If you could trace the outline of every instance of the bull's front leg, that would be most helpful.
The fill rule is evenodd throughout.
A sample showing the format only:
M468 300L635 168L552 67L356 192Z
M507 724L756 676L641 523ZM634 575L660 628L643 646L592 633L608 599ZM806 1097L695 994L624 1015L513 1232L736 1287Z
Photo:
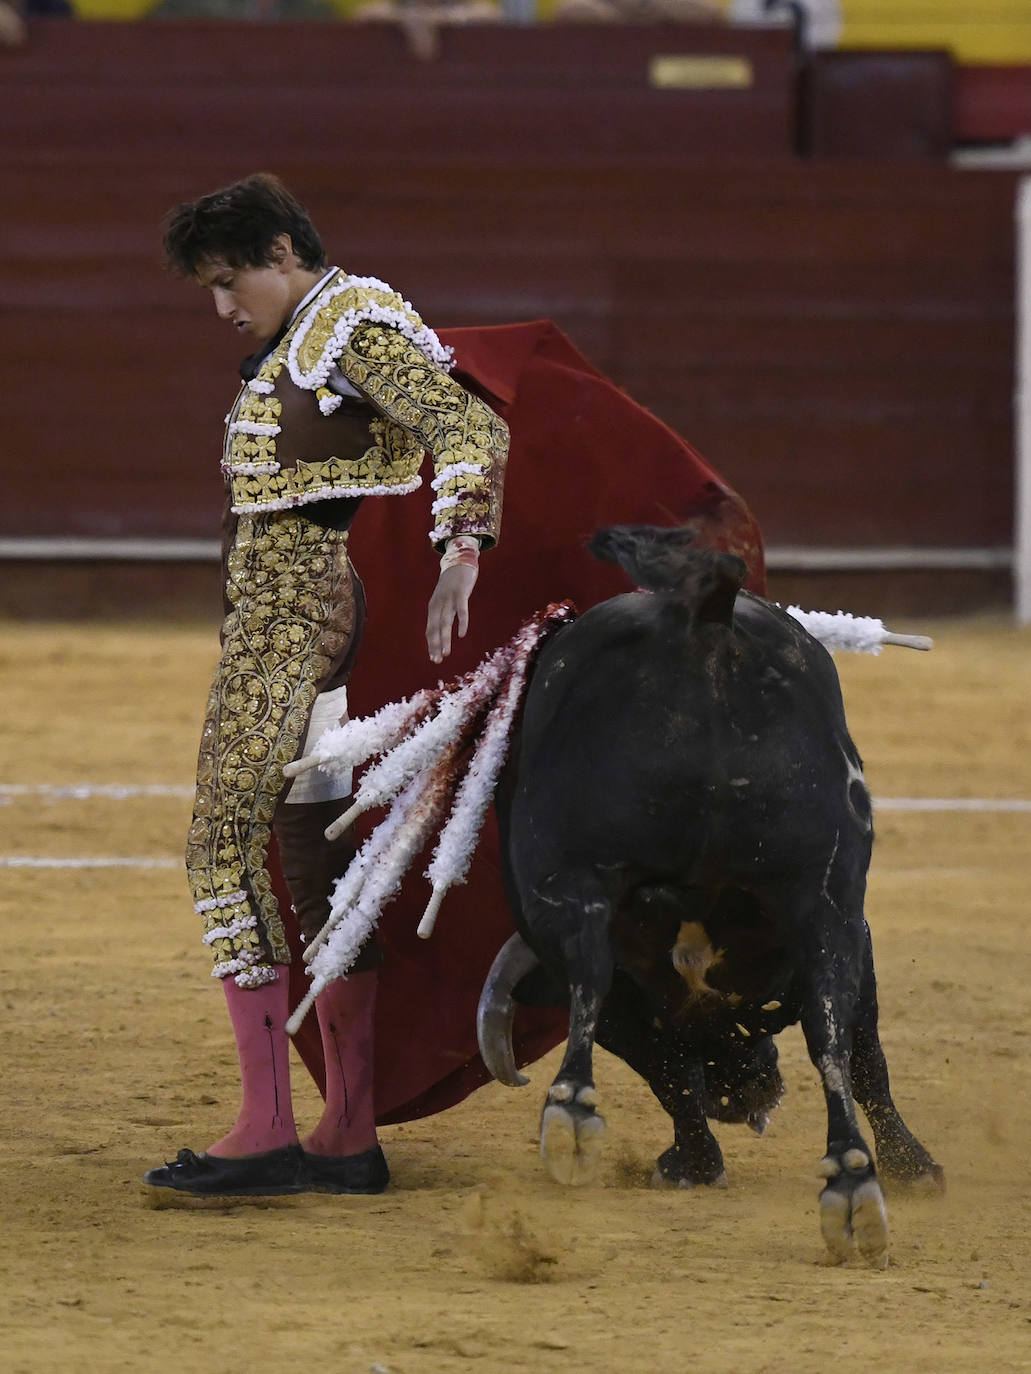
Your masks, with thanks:
M588 1183L595 1177L606 1123L597 1110L598 1097L593 1080L593 1053L598 1016L613 979L614 963L610 937L611 905L595 884L583 884L560 895L549 890L544 911L536 913L528 903L526 913L538 949L545 961L562 969L569 986L569 1034L563 1063L548 1093L541 1120L540 1149L547 1172L559 1183L576 1186Z
M597 1042L622 1059L645 1080L674 1124L674 1144L659 1156L651 1183L655 1187L691 1189L697 1185L726 1186L727 1180L720 1147L708 1126L705 1107L707 1093L704 1068L700 1055L684 1043L670 1024L660 1028L653 1011L638 988L618 970L598 1023Z
M680 1102L668 1106L674 1122L674 1144L658 1158L651 1185L657 1187L692 1188L699 1184L725 1188L727 1181L721 1150L709 1127L704 1106L706 1090L704 1067L699 1056L692 1056L684 1060L684 1072L679 1084Z
M808 985L803 1004L802 1025L811 1059L820 1073L828 1115L827 1149L819 1171L826 1181L820 1196L821 1230L832 1262L839 1263L851 1258L855 1248L872 1267L884 1267L887 1262L888 1227L886 1210L871 1151L859 1129L851 1085L851 1062L853 1027L862 959L862 935L829 898L825 898L825 906L811 928L807 965Z

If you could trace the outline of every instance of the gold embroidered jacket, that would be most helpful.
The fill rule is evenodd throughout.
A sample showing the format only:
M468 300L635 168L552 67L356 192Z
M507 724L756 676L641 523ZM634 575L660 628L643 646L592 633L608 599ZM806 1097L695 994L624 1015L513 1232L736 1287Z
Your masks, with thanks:
M503 420L448 375L449 353L407 302L382 282L337 272L302 311L251 381L245 384L228 419L223 460L234 513L270 512L335 497L401 494L421 486L419 471L427 449L434 466L431 540L439 547L456 534L476 534L485 548L497 541L509 431Z

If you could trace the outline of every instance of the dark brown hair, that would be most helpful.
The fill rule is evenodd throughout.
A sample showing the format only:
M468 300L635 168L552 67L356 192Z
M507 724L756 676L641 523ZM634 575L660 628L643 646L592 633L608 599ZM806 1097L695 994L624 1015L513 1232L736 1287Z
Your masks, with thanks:
M275 261L274 242L280 234L288 234L302 268L315 271L326 266L324 247L305 209L277 177L268 173L258 173L190 202L181 203L164 220L163 239L166 265L174 274L194 277L205 261L223 262L231 268L270 266Z

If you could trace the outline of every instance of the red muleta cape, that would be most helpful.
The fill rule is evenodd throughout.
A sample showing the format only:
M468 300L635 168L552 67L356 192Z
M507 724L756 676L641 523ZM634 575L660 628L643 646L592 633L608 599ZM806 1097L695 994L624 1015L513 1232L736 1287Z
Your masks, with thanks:
M699 544L734 551L748 563L750 589L765 588L761 532L743 501L688 444L591 366L554 324L545 320L513 325L440 331L440 338L455 349L457 378L485 394L511 427L501 542L483 557L467 635L442 667L448 679L466 670L513 634L526 619L550 602L570 598L580 611L628 588L621 570L592 559L583 545L599 525L694 523ZM428 1115L454 1105L489 1079L476 1044L475 1014L482 983L497 951L515 929L499 881L497 824L489 817L465 884L448 892L430 941L419 940L415 930L430 891L419 860L379 923L383 953L376 1013L375 1066L377 1118L381 1125ZM424 638L426 607L437 576L436 558L427 555L428 502L415 497L404 500L367 500L358 515L351 543L353 559L370 592L368 621L350 696L350 715L364 715L436 681L442 670L428 661ZM566 1012L525 1007L517 1013L514 1042L518 1064L532 1063L566 1036ZM287 897L274 852L269 863L295 953L290 982L294 1006L308 989ZM324 1067L316 1019L310 1013L294 1043L320 1089L324 1089Z

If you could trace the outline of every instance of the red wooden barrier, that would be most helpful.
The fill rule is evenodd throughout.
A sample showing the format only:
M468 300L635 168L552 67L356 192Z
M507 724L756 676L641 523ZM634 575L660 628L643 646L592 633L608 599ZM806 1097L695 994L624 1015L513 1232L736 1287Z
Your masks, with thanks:
M278 171L305 198L340 265L389 279L437 326L551 316L598 365L693 441L752 503L771 543L1005 546L1012 535L1013 177L923 165L795 162L787 154L789 56L781 35L752 35L756 83L751 92L658 92L644 85L648 56L674 41L666 30L467 31L448 35L441 64L415 64L391 30L166 24L48 27L36 47L1 59L0 364L6 384L4 454L14 496L0 511L0 534L210 535L219 501L219 424L233 389L236 343L200 291L165 278L159 264L159 219L173 203L264 165ZM713 55L729 33L678 29L677 42Z

